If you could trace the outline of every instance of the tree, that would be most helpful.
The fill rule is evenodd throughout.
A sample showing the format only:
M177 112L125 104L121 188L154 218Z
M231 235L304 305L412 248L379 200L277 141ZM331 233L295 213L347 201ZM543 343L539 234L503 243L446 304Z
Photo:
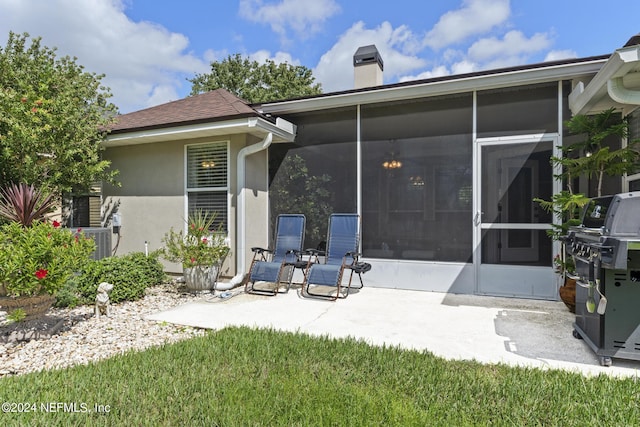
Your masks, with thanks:
M555 224L547 233L553 240L561 240L567 233L570 227L579 225L581 221L580 216L582 209L590 200L587 194L576 192L572 183L573 179L581 177L597 177L597 197L602 196L602 188L604 175L616 177L634 173L640 169L640 153L637 149L639 141L630 141L627 146L619 149L612 150L605 143L612 138L626 138L628 134L628 122L612 108L593 115L576 115L565 123L568 129L575 134L583 135L585 139L561 148L562 156L551 158L552 165L560 167L562 172L555 177L564 180L565 190L553 195L552 200L534 199L546 211L552 213L561 220L561 224ZM565 260L564 253L559 259Z
M314 83L315 79L309 69L303 66L294 66L287 63L276 64L273 60L268 60L263 64L244 58L238 53L221 61L211 62L211 72L206 74L198 74L192 79L188 79L192 84L191 96L220 88L225 89L248 102L253 103L266 102L313 95L322 93L320 84Z
M612 108L591 116L583 115L576 115L566 123L568 128L572 133L585 135L585 139L563 149L563 157L559 158L553 157L553 162L563 168L562 177L567 179L568 190L572 193L571 180L580 176L593 177L597 178L597 197L602 196L602 187L604 176L621 176L634 173L640 169L640 153L638 149L638 141L630 141L627 146L612 151L604 142L611 137L624 138L628 137L628 123Z
M0 184L25 182L58 193L85 190L98 180L105 179L113 182L116 171L109 171L109 162L101 159L99 145L116 116L117 108L107 100L112 96L109 89L101 86L100 81L105 76L87 72L76 63L77 59L68 57L56 58L56 50L41 45L41 38L32 38L29 47L26 40L30 37L27 33L20 35L10 32L6 46L0 49Z
M604 143L611 138L626 138L628 134L628 122L612 108L593 115L576 115L566 122L567 128L574 134L584 135L584 139L580 141L561 148L562 152L562 157L552 157L551 161L554 166L558 166L563 170L556 178L563 179L566 189L555 195L548 201L537 198L533 200L539 202L544 210L551 212L561 218L563 224L557 225L547 233L553 238L557 240L562 236L566 235L569 227L579 225L580 221L579 217L582 207L588 203L589 197L585 194L575 192L572 184L573 178L584 177L597 177L597 191L596 196L602 196L602 187L604 176L621 176L634 173L640 169L640 153L637 149L639 141L630 141L627 146L619 149L612 150Z
M306 218L306 230L305 241L317 244L325 239L327 222L333 207L333 195L329 189L332 178L328 174L316 175L311 175L305 161L300 155L295 154L286 156L270 186L270 202L272 210L272 229L275 225L275 219L278 214L294 212L304 214Z

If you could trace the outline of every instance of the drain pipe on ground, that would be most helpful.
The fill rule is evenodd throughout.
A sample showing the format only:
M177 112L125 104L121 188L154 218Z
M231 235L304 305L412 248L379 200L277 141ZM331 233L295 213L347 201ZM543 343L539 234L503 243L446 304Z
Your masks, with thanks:
M237 209L236 258L236 270L237 274L227 282L217 282L215 286L215 290L229 290L241 284L244 278L246 265L245 258L246 237L245 192L245 179L246 157L252 154L265 150L271 145L273 138L272 132L269 132L261 142L247 146L240 150L238 154L237 167L237 179L236 186L238 190Z

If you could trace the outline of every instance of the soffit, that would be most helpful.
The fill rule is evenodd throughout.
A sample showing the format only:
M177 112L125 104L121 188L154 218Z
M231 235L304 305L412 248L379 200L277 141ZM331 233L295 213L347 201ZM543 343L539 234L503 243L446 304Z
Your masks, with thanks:
M101 144L105 147L110 147L172 141L181 141L198 138L217 137L241 134L247 134L262 139L271 132L273 136L273 143L290 142L295 138L295 128L288 123L279 119L276 124L261 118L253 117L215 122L149 129L107 135L106 140Z
M590 82L586 85L580 81L569 96L569 105L573 114L595 114L613 107L622 111L626 114L639 107L636 105L623 104L613 100L608 94L607 85L610 79L621 78L625 89L640 90L640 46L636 45L616 50Z

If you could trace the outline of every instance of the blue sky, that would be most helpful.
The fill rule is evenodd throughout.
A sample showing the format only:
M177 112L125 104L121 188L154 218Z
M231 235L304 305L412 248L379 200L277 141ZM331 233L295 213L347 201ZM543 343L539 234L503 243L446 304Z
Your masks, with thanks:
M9 30L42 37L44 45L58 48L59 55L74 55L87 70L106 75L103 83L111 88L114 103L125 113L188 96L191 84L185 79L208 71L210 63L236 53L261 61L268 59L309 67L325 92L349 89L353 86L352 56L357 47L370 44L377 46L385 62L384 83L389 83L560 59L608 54L623 46L630 37L640 32L640 2L635 0L534 0L397 0L386 2L358 0L189 0L171 1L147 0L0 0L0 45L4 46Z

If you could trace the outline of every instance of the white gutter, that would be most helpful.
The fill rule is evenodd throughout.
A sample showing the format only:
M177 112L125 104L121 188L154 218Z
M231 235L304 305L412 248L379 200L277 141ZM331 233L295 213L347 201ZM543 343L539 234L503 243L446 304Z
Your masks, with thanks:
M624 86L622 77L615 77L607 81L607 91L609 95L613 100L622 104L633 105L640 105L640 91L636 90L632 90L628 89Z
M295 125L277 117L275 124L263 118L257 117L249 117L251 118L236 119L218 122L188 125L177 124L173 127L109 134L101 145L106 148L127 145L133 145L166 141L174 142L180 140L220 136L224 136L248 133L261 138L266 132L272 132L277 141L281 140L292 141L295 135Z
M640 63L640 50L637 45L616 50L612 55L604 64L594 77L586 84L579 82L569 96L569 107L574 115L581 114L590 114L596 111L605 109L614 105L610 100L618 102L613 96L627 97L624 91L629 91L623 85L623 80L629 79L632 75L637 74L635 71ZM635 86L635 78L627 85ZM613 95L609 90L609 86L618 86L613 88ZM623 88L623 91L616 91L618 87ZM608 94L611 100L606 99ZM626 105L623 101L622 106Z
M296 130L296 126L292 123L280 118L276 118L275 124L263 119L251 118L248 122L248 128L255 128L266 134L261 142L244 147L239 151L237 159L237 174L236 187L238 190L237 205L236 250L236 275L228 282L217 282L215 288L218 290L228 290L242 283L246 273L246 218L245 183L246 157L267 149L273 141L275 135L278 142L282 141L291 142L295 139Z
M250 155L267 149L271 144L273 140L273 133L269 131L261 142L244 147L239 151L237 161L237 178L236 187L238 188L237 211L236 256L236 275L228 282L224 283L216 283L216 290L228 290L242 283L245 273L246 266L245 257L246 244L245 183L246 157Z

